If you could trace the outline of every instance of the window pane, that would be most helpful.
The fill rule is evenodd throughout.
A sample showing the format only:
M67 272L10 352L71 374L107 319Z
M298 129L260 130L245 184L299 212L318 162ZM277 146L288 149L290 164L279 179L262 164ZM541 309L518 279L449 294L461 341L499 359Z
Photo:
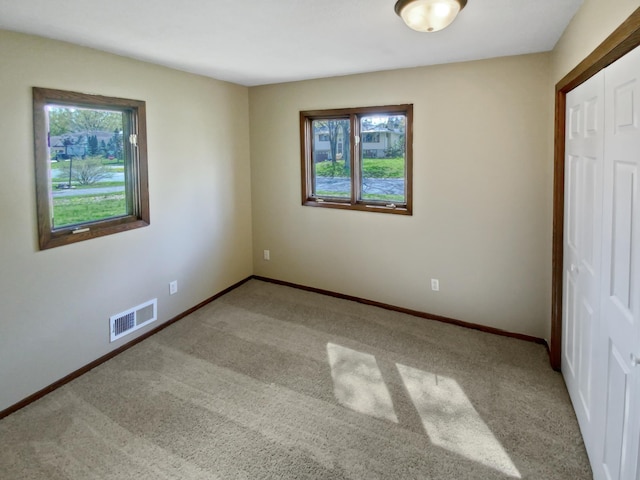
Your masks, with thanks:
M52 216L51 223L53 229L124 216L131 213L126 198L125 150L123 140L126 131L125 114L119 111L115 111L52 105L47 105L49 132L48 140L50 164L50 176L52 196Z
M406 115L391 115L377 114L360 118L360 129L362 141L361 148L361 180L362 200L377 201L389 203L406 203L405 173L406 169Z
M33 87L34 144L38 240L40 249L47 249L139 228L149 225L149 205L146 143L146 107L144 101Z
M306 206L359 210L363 211L407 215L412 215L412 131L413 105L406 104L306 111L300 111L302 195L302 204Z
M349 119L324 119L312 121L313 196L320 197L351 198L350 151L350 124Z

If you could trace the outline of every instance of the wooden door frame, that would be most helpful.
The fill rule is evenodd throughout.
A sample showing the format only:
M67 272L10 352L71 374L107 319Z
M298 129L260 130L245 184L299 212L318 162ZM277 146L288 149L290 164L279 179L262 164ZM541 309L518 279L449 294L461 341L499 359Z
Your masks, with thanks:
M588 56L560 81L555 86L555 129L554 152L553 219L552 260L552 303L551 324L550 357L551 366L556 370L561 369L562 339L563 270L564 226L565 137L565 120L566 94L635 48L640 45L640 8L638 8L606 39Z

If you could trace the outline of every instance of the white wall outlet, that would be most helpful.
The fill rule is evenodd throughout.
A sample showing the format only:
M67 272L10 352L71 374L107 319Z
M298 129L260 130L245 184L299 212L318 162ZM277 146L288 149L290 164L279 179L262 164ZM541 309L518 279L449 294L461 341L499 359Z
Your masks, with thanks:
M439 280L437 279L431 279L431 287L432 291L439 291Z
M169 284L169 291L170 295L173 295L177 293L178 291L178 283L176 279L175 281L171 281Z
M264 250L263 253L263 258L265 261L269 261L270 259L270 251L268 250Z

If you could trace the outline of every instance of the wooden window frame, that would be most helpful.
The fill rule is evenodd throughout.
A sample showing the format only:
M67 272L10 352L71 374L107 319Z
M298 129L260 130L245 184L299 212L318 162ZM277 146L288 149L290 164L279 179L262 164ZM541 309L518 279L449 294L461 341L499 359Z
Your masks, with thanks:
M148 182L146 127L146 106L144 101L110 97L37 87L33 87L33 108L36 198L39 248L43 250L150 225ZM128 117L129 130L125 135L125 167L129 176L126 187L127 202L131 202L131 213L127 215L57 228L52 225L52 190L50 176L50 155L48 142L49 132L46 107L51 104L74 107L93 108L121 112ZM129 142L129 134L136 134L135 143Z
M355 210L405 215L412 215L412 206L413 126L413 104L408 104L396 105L305 111L300 112L301 173L302 205L316 207ZM393 204L387 201L365 200L361 199L360 151L363 143L354 141L355 137L360 135L360 127L358 119L362 116L369 116L373 114L394 115L406 115L405 140L405 202ZM313 167L312 148L313 140L312 124L313 120L331 119L342 118L350 121L350 146L351 197L342 199L331 197L319 197L313 195Z

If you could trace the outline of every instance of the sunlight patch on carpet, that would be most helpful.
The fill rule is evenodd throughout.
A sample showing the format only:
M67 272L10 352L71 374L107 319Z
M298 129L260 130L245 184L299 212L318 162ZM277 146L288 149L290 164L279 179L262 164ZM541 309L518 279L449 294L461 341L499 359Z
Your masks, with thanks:
M340 404L358 412L378 418L398 423L398 421L388 389L384 381L374 356L334 344L328 342L327 350L334 386L334 394Z
M460 386L455 380L396 363L399 372L426 431L430 439L434 444L515 478L521 478L521 475L502 446L481 418Z

